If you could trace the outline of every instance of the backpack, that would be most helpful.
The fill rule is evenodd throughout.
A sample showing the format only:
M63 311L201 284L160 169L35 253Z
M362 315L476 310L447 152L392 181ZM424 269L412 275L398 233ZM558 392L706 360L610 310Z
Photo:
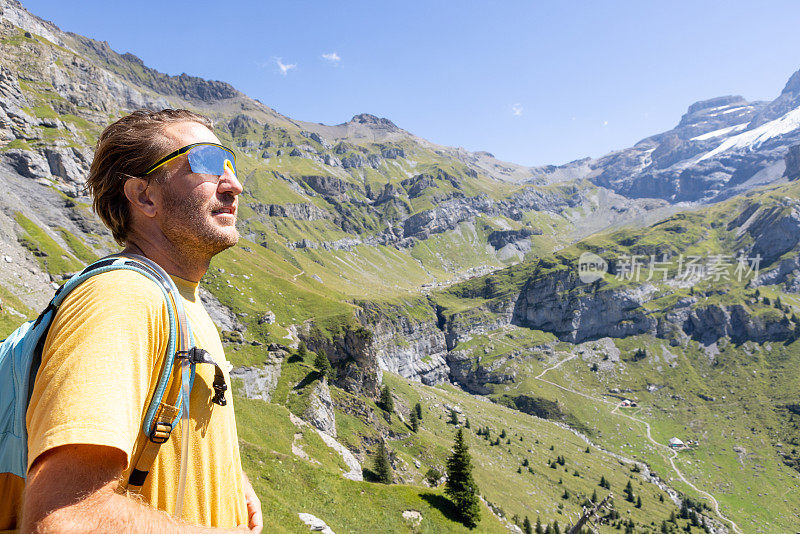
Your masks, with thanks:
M212 402L225 406L224 394L227 388L222 370L206 351L195 346L179 292L169 276L159 265L145 257L130 254L105 257L89 265L59 288L45 310L34 320L21 325L0 344L0 473L10 473L22 479L26 477L28 456L27 443L26 414L37 372L41 363L43 346L50 326L62 302L72 290L90 277L113 270L129 270L142 274L158 285L167 304L169 323L169 339L154 392L148 402L139 437L134 447L131 462L133 468L128 479L120 484L121 490L133 493L140 492L161 445L167 441L172 430L180 418L185 428L189 428L189 403L183 400L188 399L198 363L214 364L216 368ZM180 515L185 485L189 432L183 432L184 437L181 455L181 466L175 515Z

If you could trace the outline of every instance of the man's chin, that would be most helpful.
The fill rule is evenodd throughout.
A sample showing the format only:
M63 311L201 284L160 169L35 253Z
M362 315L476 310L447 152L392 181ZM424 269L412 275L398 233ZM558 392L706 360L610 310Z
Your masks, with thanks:
M240 238L239 232L233 227L233 232L226 233L220 236L221 238L219 241L219 250L216 254L234 246L237 244Z

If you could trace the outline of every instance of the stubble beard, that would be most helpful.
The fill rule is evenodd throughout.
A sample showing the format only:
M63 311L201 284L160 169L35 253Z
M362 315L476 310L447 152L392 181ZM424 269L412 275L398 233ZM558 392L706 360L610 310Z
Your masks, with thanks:
M164 234L182 258L208 262L215 255L233 246L238 242L239 236L235 226L221 227L214 224L208 207L203 199L195 196L180 197L176 195L168 195L164 201L165 212L169 214L162 227Z

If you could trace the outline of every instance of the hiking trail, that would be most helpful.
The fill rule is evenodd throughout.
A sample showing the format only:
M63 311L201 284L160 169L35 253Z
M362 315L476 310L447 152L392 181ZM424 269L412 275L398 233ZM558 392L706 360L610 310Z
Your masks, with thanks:
M653 444L662 449L664 449L671 454L667 459L678 478L698 493L712 502L716 514L725 522L730 524L736 534L742 534L741 530L736 523L721 512L717 499L709 493L698 488L686 478L674 462L678 455L677 451L653 439L651 432L651 427L649 423L643 420L628 414L619 411L619 404L605 399L592 396L582 392L571 389L542 378L546 373L559 367L563 364L577 357L577 353L572 355L545 369L540 373L534 377L536 379L568 392L581 396L596 402L600 402L614 407L610 413L622 416L642 424L646 430L646 437Z

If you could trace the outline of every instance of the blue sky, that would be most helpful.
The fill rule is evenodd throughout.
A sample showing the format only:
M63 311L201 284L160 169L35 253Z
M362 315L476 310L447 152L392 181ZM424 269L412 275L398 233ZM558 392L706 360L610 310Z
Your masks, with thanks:
M440 144L492 152L498 158L526 165L558 164L586 156L596 157L673 127L692 102L734 93L751 100L771 100L779 94L789 76L800 67L800 2L663 1L659 2L541 2L409 1L403 2L223 1L106 1L22 0L27 10L67 30L108 42L116 51L136 53L149 66L170 74L187 74L222 80L291 118L336 125L364 112L391 119L401 128Z

